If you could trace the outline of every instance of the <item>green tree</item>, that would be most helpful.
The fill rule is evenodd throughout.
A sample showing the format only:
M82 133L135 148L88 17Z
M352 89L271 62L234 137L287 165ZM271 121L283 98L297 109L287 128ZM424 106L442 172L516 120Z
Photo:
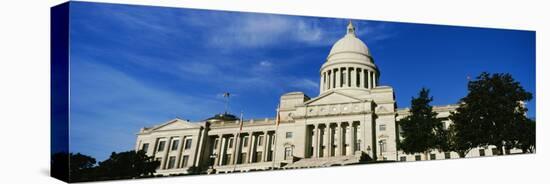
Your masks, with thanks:
M51 159L50 162L51 166L51 170L50 172L51 176L61 180L64 181L68 182L69 174L69 154L66 152L58 152L51 155Z
M497 154L502 155L501 149L506 147L507 149L517 145L518 139L518 133L517 129L521 126L520 123L526 120L525 114L527 110L521 103L531 100L532 94L524 90L522 86L518 82L514 80L510 74L500 74L502 73L491 74L484 72L474 80L468 83L468 95L460 100L460 105L455 112L451 114L450 119L454 122L455 128L456 143L462 146L469 146L470 148L493 145L497 147Z
M93 178L93 167L94 167L96 163L96 159L90 156L84 155L80 153L70 153L69 156L70 160L69 165L69 173L70 181L86 181L92 178Z
M473 147L470 142L466 139L465 140L463 135L458 135L461 133L457 131L457 125L453 124L452 124L446 129L438 129L438 141L440 151L446 152L450 152L453 151L458 153L460 158L464 158L465 156Z
M515 146L523 151L523 153L534 153L536 146L536 123L534 120L528 119L525 122L521 123L518 129L518 134L517 132L518 138L517 145Z
M100 163L97 169L98 179L128 179L133 178L144 177L153 175L160 164L160 162L155 160L151 157L147 156L144 151L140 150L141 151L129 151L117 153L113 152L108 159Z
M438 138L442 136L437 133L443 129L442 121L436 117L437 114L429 103L433 101L433 97L429 97L429 89L422 88L417 98L412 97L411 104L410 115L398 121L398 123L402 130L401 135L403 139L399 141L399 148L408 154L420 153L424 153L426 157L429 151L433 149L441 149L441 142Z

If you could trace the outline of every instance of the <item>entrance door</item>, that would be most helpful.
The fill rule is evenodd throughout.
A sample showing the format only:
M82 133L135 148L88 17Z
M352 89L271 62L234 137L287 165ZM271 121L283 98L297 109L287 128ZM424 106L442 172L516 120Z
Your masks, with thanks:
M292 159L292 149L291 147L287 147L285 148L285 152L284 159L287 160Z

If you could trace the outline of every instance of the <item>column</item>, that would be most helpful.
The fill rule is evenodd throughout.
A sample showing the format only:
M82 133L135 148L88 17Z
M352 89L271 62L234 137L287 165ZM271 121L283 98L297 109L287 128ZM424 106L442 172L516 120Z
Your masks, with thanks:
M265 159L266 163L269 159L268 159L270 155L269 155L271 151L272 139L273 138L271 134L270 135L268 131L267 135L269 139L268 140L266 146Z
M323 132L323 143L325 148L323 152L323 157L327 157L331 156L329 154L329 147L330 149L329 144L330 146L329 137L329 129L330 131L329 125L331 124L325 124Z
M341 72L340 68L336 69L335 70L335 88L339 88L341 85Z
M234 136L233 149L232 162L230 163L235 164L237 164L238 156L239 155L241 154L239 153L241 148L240 147L240 136L239 134L235 134Z
M313 155L312 155L314 158L318 158L318 143L319 145L318 136L318 125L313 125L314 138L313 149Z
M214 164L212 165L219 165L221 152L221 139L222 139L221 135L218 135L216 149L215 147L216 151L216 153L215 151L216 156L214 160Z
M327 156L330 157L332 153L332 149L333 143L332 139L333 135L332 137L332 132L331 123L326 124L328 125L326 130L327 136L327 141L326 146L327 144Z
M342 81L344 81L346 82L342 84L342 87L344 87L348 88L350 83L349 77L350 75L350 71L348 67L344 67L346 68L343 68L343 73L342 77L346 77L342 79L344 80Z
M357 80L357 76L356 69L354 68L350 68L348 69L349 71L350 79L350 83L349 87L355 87L357 86L356 82L357 84L356 78Z
M327 90L332 88L332 73L330 70L326 72L327 74L327 79L326 77L327 84L326 90L327 88Z
M359 75L359 85L357 85L357 87L362 88L363 88L363 81L365 80L364 77L363 70L360 68L356 68L357 72L357 75Z
M347 126L343 129L345 130L344 133L345 134L344 137L344 148L346 144L350 146L347 146L346 149L346 155L350 155L351 149L348 150L348 148L351 148L351 138L350 133L351 131L348 131L348 127L349 128L351 124L348 122ZM351 130L351 128L349 129Z
M347 86L349 83L348 77L349 75L349 71L348 73L347 68L340 68L341 72L341 78L340 83L341 81L340 87L347 87Z
M372 85L371 80L372 82L371 78L372 80L371 75L372 77L371 73L372 74L370 70L367 70L367 74L366 72L367 76L367 79L368 89L372 89Z
M337 126L338 131L338 135L337 146L338 150L336 154L336 156L341 156L343 152L342 153L343 148L342 143L343 138L342 135L343 137L342 128L342 123L338 123Z
M321 73L320 78L320 87L319 90L320 88L320 92L321 94L324 90L324 73Z
M349 145L346 149L346 155L351 155L351 142L352 144L351 139L351 124L349 121L346 127L346 131L344 131L346 135L344 136L345 140L346 140L344 145ZM348 147L349 149L349 150L347 149ZM349 127L349 132L348 130Z
M248 135L248 144L246 158L242 158L244 164L245 163L250 163L249 160L250 162L252 143L252 132L249 132Z
M264 131L264 139L263 148L263 152L261 160L265 162L267 157L268 145L268 132L266 131Z
M176 163L175 168L181 168L182 166L182 161L183 149L185 142L186 137L185 136L181 136L183 137L180 137L180 139L177 151L178 154L176 158Z
M202 163L203 156L204 156L202 152L203 150L203 142L205 145L209 137L204 133L206 133L206 129L201 128L201 130L199 133L199 135L193 137L198 137L192 141L197 143L194 144L197 145L196 148L191 150L195 150L194 154L192 161L194 166L198 167L200 163ZM209 158L207 155L206 158Z
M223 135L221 135L219 145L220 145L219 154L219 165L221 166L223 165L223 161L225 157L225 154L226 150L225 152L226 144L225 146L226 138L223 137Z
M163 151L164 151L164 155L162 160L161 167L162 169L166 169L169 158L168 159L168 154L170 151L170 149L172 138L167 138L166 140L165 147Z

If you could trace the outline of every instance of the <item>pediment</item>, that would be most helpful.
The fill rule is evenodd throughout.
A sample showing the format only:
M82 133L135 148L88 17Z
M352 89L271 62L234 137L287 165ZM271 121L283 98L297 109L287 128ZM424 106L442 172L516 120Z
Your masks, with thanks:
M317 105L332 104L345 103L360 102L361 100L357 98L341 93L337 92L329 92L306 102L305 104L310 105Z
M188 121L183 120L179 119L174 119L170 121L169 121L154 128L153 127L153 131L173 130L182 129L187 129L198 128L199 126L199 125L191 123Z

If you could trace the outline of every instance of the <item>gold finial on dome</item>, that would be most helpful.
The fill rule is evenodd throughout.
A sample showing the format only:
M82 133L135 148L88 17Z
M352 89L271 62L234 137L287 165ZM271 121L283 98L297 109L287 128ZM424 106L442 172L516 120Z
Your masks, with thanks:
M352 23L351 19L350 18L347 28L347 34L351 34L355 35L355 29Z

